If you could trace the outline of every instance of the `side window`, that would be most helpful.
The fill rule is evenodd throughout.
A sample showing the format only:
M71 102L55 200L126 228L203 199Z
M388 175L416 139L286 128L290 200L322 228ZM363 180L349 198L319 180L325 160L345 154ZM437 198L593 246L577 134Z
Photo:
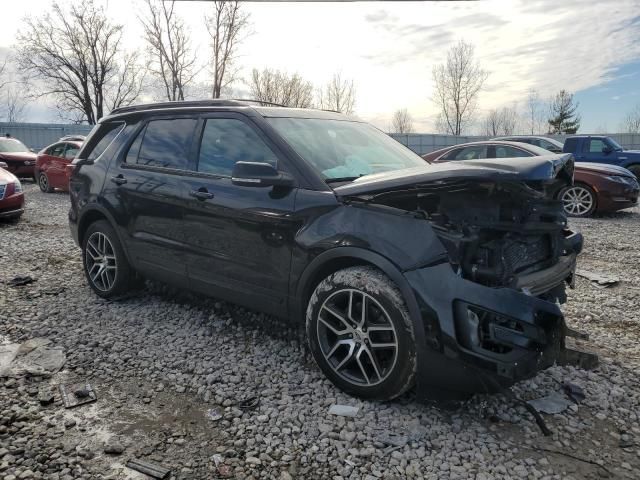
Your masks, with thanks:
M146 125L138 134L134 141L131 145L126 156L125 163L130 164L135 164L138 162L138 158L142 141L146 130Z
M453 158L450 159L457 160L462 160L487 159L487 147L483 145L484 146L472 146L463 148L457 152Z
M269 163L276 166L277 158L273 152L251 127L242 121L235 119L216 118L207 120L203 131L198 161L198 171L207 173L230 176L235 163L239 161L248 161Z
M153 120L148 123L144 132L137 157L137 164L179 169L188 169L189 152L196 124L196 119L163 119L161 120ZM136 147L137 138L132 147Z
M523 150L509 146L501 145L495 145L496 158L502 158L525 157L529 157L533 155Z
M72 144L66 144L66 149L64 153L64 158L69 160L73 160L77 154L80 148Z
M457 155L462 149L460 148L454 148L440 158L443 160L454 160Z
M603 147L605 147L605 143L602 140L598 139L591 139L589 142L589 147L588 152L591 153L602 153Z
M96 160L109 146L118 134L124 127L124 123L117 122L119 123L110 123L102 124L97 128L99 128L95 135L92 135L87 146L83 150L83 157L89 160Z
M47 154L51 156L59 157L63 157L64 150L65 148L65 144L63 143L62 143L54 145L47 150Z

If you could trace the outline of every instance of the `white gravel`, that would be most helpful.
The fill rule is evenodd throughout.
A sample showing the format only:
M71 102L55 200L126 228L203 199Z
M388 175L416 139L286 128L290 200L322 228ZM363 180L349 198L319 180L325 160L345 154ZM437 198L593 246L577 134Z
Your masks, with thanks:
M560 414L543 416L554 435L545 438L526 410L506 395L478 396L463 404L440 406L415 402L411 393L391 403L362 402L340 392L318 371L304 349L302 329L222 302L151 285L134 296L114 302L100 300L86 285L81 269L80 252L71 240L67 225L68 197L65 193L44 194L26 181L27 211L21 222L0 224L0 282L25 274L37 279L32 285L13 288L0 283L0 337L6 342L45 336L65 349L68 359L63 371L52 378L0 379L0 477L63 479L90 478L145 478L123 466L128 458L139 457L170 467L174 478L209 479L227 471L234 478L374 479L379 478L555 478L638 478L640 469L640 320L638 316L640 285L640 212L637 208L609 216L571 222L585 234L585 250L579 262L583 268L619 276L621 285L600 291L581 278L564 308L569 325L592 335L590 342L579 342L600 354L602 366L591 372L556 366L511 389L521 399L537 398L559 390L560 381L569 380L583 387L587 400ZM98 394L98 402L65 411L57 395L54 404L40 407L36 396L41 383L68 383L89 380ZM327 414L332 403L360 407L355 419ZM236 403L252 395L260 396L260 404L253 412L238 409ZM385 436L405 437L406 444L394 450ZM105 454L104 447L115 443L125 448L123 454ZM222 420L210 421L205 413L213 407L224 413Z

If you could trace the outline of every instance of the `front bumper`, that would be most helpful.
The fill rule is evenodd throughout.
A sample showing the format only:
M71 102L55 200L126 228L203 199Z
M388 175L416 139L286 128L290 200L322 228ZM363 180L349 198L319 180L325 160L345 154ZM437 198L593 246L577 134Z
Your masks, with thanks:
M601 189L598 193L597 212L612 212L627 208L633 207L638 204L638 198L640 193L640 189L634 186L633 186L615 184L606 189Z
M34 177L35 173L35 161L32 162L16 163L6 162L8 165L8 171L17 177L22 178L29 178Z
M420 312L420 325L415 328L417 349L417 385L419 395L432 398L455 398L463 394L500 391L519 380L534 376L537 372L554 364L574 363L579 354L565 347L565 336L573 332L568 330L558 304L512 288L490 288L457 276L447 262L437 265L405 272L405 277L413 290ZM576 253L572 253L560 264L541 276L541 281L551 279L544 289L551 298L556 293L564 293L564 283L572 281ZM593 363L593 358L586 354L585 363Z

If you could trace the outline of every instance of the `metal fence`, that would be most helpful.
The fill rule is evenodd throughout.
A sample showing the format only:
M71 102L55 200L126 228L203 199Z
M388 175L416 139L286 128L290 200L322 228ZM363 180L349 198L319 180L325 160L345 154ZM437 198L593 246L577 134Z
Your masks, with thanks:
M390 134L390 136L411 149L421 155L449 146L470 142L485 140L492 138L488 136L460 136L446 135L424 134ZM640 149L640 134L606 134L615 140L626 149ZM569 135L545 135L545 137L556 139L562 143Z
M87 135L92 129L92 125L58 124L32 123L20 123L0 122L0 137L9 134L23 142L26 146L35 150L39 150L50 144L55 143L57 140L66 135L76 134Z

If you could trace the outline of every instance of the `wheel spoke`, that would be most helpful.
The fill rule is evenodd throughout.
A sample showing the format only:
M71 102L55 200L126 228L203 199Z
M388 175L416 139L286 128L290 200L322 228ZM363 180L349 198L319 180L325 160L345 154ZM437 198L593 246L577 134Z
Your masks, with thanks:
M345 327L342 331L341 329L340 332L343 332L350 329L350 325L347 319L346 319L337 311L327 305L323 305L323 310L325 310L330 313L333 317L339 320ZM335 328L330 327L335 332L333 333L339 334L335 329ZM323 320L325 324L329 326L327 322Z
M330 330L336 335L341 335L345 333L346 333L346 329L340 330L338 330L332 325L321 317L319 315L318 319L324 326Z
M382 379L381 375L380 370L376 356L367 348L362 349L364 350L364 351L367 355L368 356L378 380Z
M353 354L355 350L355 343L351 343L349 346L349 350L347 354L346 354L344 358L335 368L337 371L341 369L345 364L353 358Z
M356 355L356 362L359 368L362 373L365 380L367 384L370 384L371 382L370 378L365 369L360 358L364 350L363 346L362 348L361 346Z

